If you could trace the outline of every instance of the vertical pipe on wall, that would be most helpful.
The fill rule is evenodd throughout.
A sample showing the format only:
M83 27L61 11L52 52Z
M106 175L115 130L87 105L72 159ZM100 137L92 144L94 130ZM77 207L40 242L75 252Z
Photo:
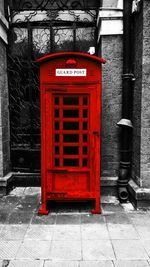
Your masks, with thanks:
M134 77L132 73L132 54L131 31L131 20L132 0L124 0L123 3L123 64L122 87L122 118L117 124L120 128L120 162L118 176L118 194L120 201L127 201L128 197L128 192L127 188L129 179L130 179L131 159L132 125L131 119L132 117L132 83Z

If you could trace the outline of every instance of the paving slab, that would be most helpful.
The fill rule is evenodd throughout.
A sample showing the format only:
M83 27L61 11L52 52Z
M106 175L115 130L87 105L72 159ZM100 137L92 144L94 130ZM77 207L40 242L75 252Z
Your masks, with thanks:
M115 197L117 196L113 196L109 195L108 196L102 195L101 198L101 204L106 204L104 203L109 204L119 204L119 202L118 198Z
M48 215L42 215L40 216L36 213L34 213L31 221L31 224L35 224L46 225L52 225L56 223L56 215L52 215L50 212Z
M114 267L114 265L112 261L58 261L60 262L56 261L45 261L44 267Z
M77 261L58 261L60 262L54 261L45 261L44 267L79 267L79 262Z
M0 233L0 240L22 240L24 237L27 230L28 226L27 224L22 224L24 225L4 225L4 226L1 232Z
M114 203L108 203L110 204L106 203L103 203L102 206L102 210L104 214L108 212L112 212L110 213L114 212L118 212L116 213L120 212L124 212L124 209L120 203L112 204Z
M12 200L16 197L11 197L11 199L9 199L13 201L9 201L6 197L2 197L4 198L0 198L0 207L2 213L2 211L5 212L9 213L13 211L12 210L15 208L19 201L19 199L17 198L18 201L16 201Z
M0 267L9 266L22 267L26 266L33 267L106 267L146 267L150 265L149 256L150 258L150 211L136 211L130 203L120 204L116 198L103 198L102 208L103 212L99 215L92 215L90 211L92 203L84 203L80 206L73 203L63 204L49 203L49 208L51 212L46 216L39 216L38 211L40 203L40 188L15 188L11 194L0 199Z
M104 224L105 222L105 218L101 213L100 215L96 214L97 215L93 214L81 214L81 224Z
M126 203L122 203L120 204L123 208L124 212L129 212L127 213L132 212L136 212L136 211L133 205L131 204L133 203L127 202Z
M10 205L10 206L14 206L12 205L16 206L18 204L22 197L13 195L8 195L3 197L3 201L5 202L6 208Z
M11 213L7 219L7 223L10 224L29 224L33 216L33 213L31 212L25 212L23 211L19 212L21 211L17 212L19 211L15 211Z
M23 196L26 189L25 187L17 187L13 189L9 194L11 196L17 196L22 197Z
M80 225L55 225L54 229L53 240L65 240L66 242L70 240L70 241L73 240L81 240L81 234Z
M133 224L136 226L142 226L146 225L149 226L150 218L150 213L148 212L140 212L136 211L138 212L128 213L128 216Z
M117 223L119 224L108 223L107 225L109 233L111 239L139 239L139 236L135 228L136 227L134 227L130 224L121 224Z
M0 216L0 224L6 224L8 220L9 216L9 213L6 211L2 211L1 209Z
M141 241L143 246L145 249L149 257L150 257L150 240L148 240L142 239Z
M140 241L141 240L133 240L130 239L126 240L112 240L112 242L115 254L117 259L124 259L128 260L130 259L135 260L139 259L140 260L144 259L148 259L148 255L145 250Z
M147 225L147 223L144 225L135 225L136 230L138 233L141 239L147 240L145 239L150 240L150 224Z
M51 245L50 241L44 241L38 240L38 243L37 240L25 240L21 245L17 253L16 258L17 259L28 259L32 260L45 259L50 259L50 245Z
M115 259L115 257L111 242L109 241L111 240L84 240L83 239L82 244L83 260L111 260Z
M120 224L131 224L131 222L126 213L121 213L117 212L119 213L106 214L105 217L107 223Z
M121 260L117 261L114 261L114 263L115 267L149 267L148 261L142 260L137 260L139 261L135 260Z
M24 195L28 195L26 196L32 195L30 196L36 195L40 196L41 190L41 188L39 187L26 187L24 191Z
M14 211L18 211L19 213L19 211L30 212L36 212L34 211L38 210L38 204L36 203L31 203L30 201L30 203L22 201L20 201L16 206L14 209Z
M5 225L4 224L0 224L0 233L1 233Z
M31 260L13 260L9 263L8 267L43 267L44 265L44 261L40 260L33 260L35 261Z
M0 259L15 259L17 252L19 249L21 245L21 241L1 241L0 239Z
M35 194L31 195L25 195L21 198L20 202L23 203L32 203L39 204L40 200L40 196L38 194Z
M25 235L24 238L24 240L38 240L45 241L43 240L51 241L52 239L54 230L52 225L43 225L41 228L41 225L29 225Z
M105 224L84 224L86 225L81 225L81 238L84 240L94 240L109 239L109 235L108 230Z
M112 261L106 260L108 261L81 261L79 265L79 267L114 267L114 265Z
M70 241L60 240L62 241L57 241L53 240L52 243L51 251L50 256L51 259L56 261L57 260L72 260L70 261L76 260L80 260L82 259L81 248L81 242L79 241L74 240Z
M73 215L75 214L68 215L70 214L66 215L63 215L63 214L61 215L57 215L56 220L56 224L75 224L73 225L77 224L77 225L81 223L81 215L79 214Z

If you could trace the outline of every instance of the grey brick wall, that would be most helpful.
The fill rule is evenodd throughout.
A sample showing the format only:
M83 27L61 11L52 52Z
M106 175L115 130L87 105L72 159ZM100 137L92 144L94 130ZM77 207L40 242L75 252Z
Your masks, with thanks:
M143 59L142 66L143 64L143 69L142 76L143 74L142 85L142 97L141 124L141 172L142 186L145 187L150 187L150 1L148 0L144 0L143 3Z
M122 85L122 77L121 79L122 71L122 35L114 36L101 36L101 56L107 61L105 65L103 65L103 76L102 109L102 128L101 147L102 145L101 152L102 156L101 161L101 176L116 176L117 174L119 162L119 129L116 124L121 118Z
M134 29L135 27L135 51L134 70L136 78L135 86L134 91L134 98L133 121L134 125L133 152L133 177L136 181L141 187L150 188L150 1L146 0L143 0L140 13L136 15Z
M140 12L140 13L135 14L134 21L134 48L133 46L134 52L134 57L133 68L134 74L136 79L134 84L133 101L133 148L132 167L132 176L135 181L140 185L140 176L141 146L141 107L142 87L142 66L143 46L143 13L142 8Z
M0 38L0 177L2 177L6 175L10 170L10 142L9 123L9 116L8 103L9 105L8 96L8 90L7 73L7 69L6 50L6 45ZM2 6L2 1L1 4Z

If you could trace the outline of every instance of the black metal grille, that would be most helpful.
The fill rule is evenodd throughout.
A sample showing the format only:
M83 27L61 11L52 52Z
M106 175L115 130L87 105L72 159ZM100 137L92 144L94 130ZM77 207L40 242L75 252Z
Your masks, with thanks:
M68 10L74 9L72 10L90 10L94 9L94 10L99 7L99 2L101 1L93 0L51 0L10 0L9 3L11 10L19 11L22 10Z
M46 54L62 51L73 51L88 52L89 48L96 45L96 4L98 1L71 1L64 0L54 1L16 1L9 2L10 7L9 22L10 20L9 40L8 63L9 92L10 104L10 119L11 141L11 153L12 169L16 171L33 172L38 172L40 169L40 114L39 91L39 71L36 59ZM88 4L91 2L91 8Z

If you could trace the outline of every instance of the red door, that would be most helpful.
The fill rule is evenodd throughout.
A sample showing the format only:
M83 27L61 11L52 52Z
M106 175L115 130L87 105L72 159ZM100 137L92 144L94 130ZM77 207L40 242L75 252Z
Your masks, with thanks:
M46 167L47 171L46 176L47 199L87 199L96 199L96 209L92 212L99 213L100 211L100 192L99 194L100 186L100 142L99 138L100 134L100 96L96 86L85 87L85 84L83 89L75 87L59 88L55 89L51 88L47 89L46 98Z

